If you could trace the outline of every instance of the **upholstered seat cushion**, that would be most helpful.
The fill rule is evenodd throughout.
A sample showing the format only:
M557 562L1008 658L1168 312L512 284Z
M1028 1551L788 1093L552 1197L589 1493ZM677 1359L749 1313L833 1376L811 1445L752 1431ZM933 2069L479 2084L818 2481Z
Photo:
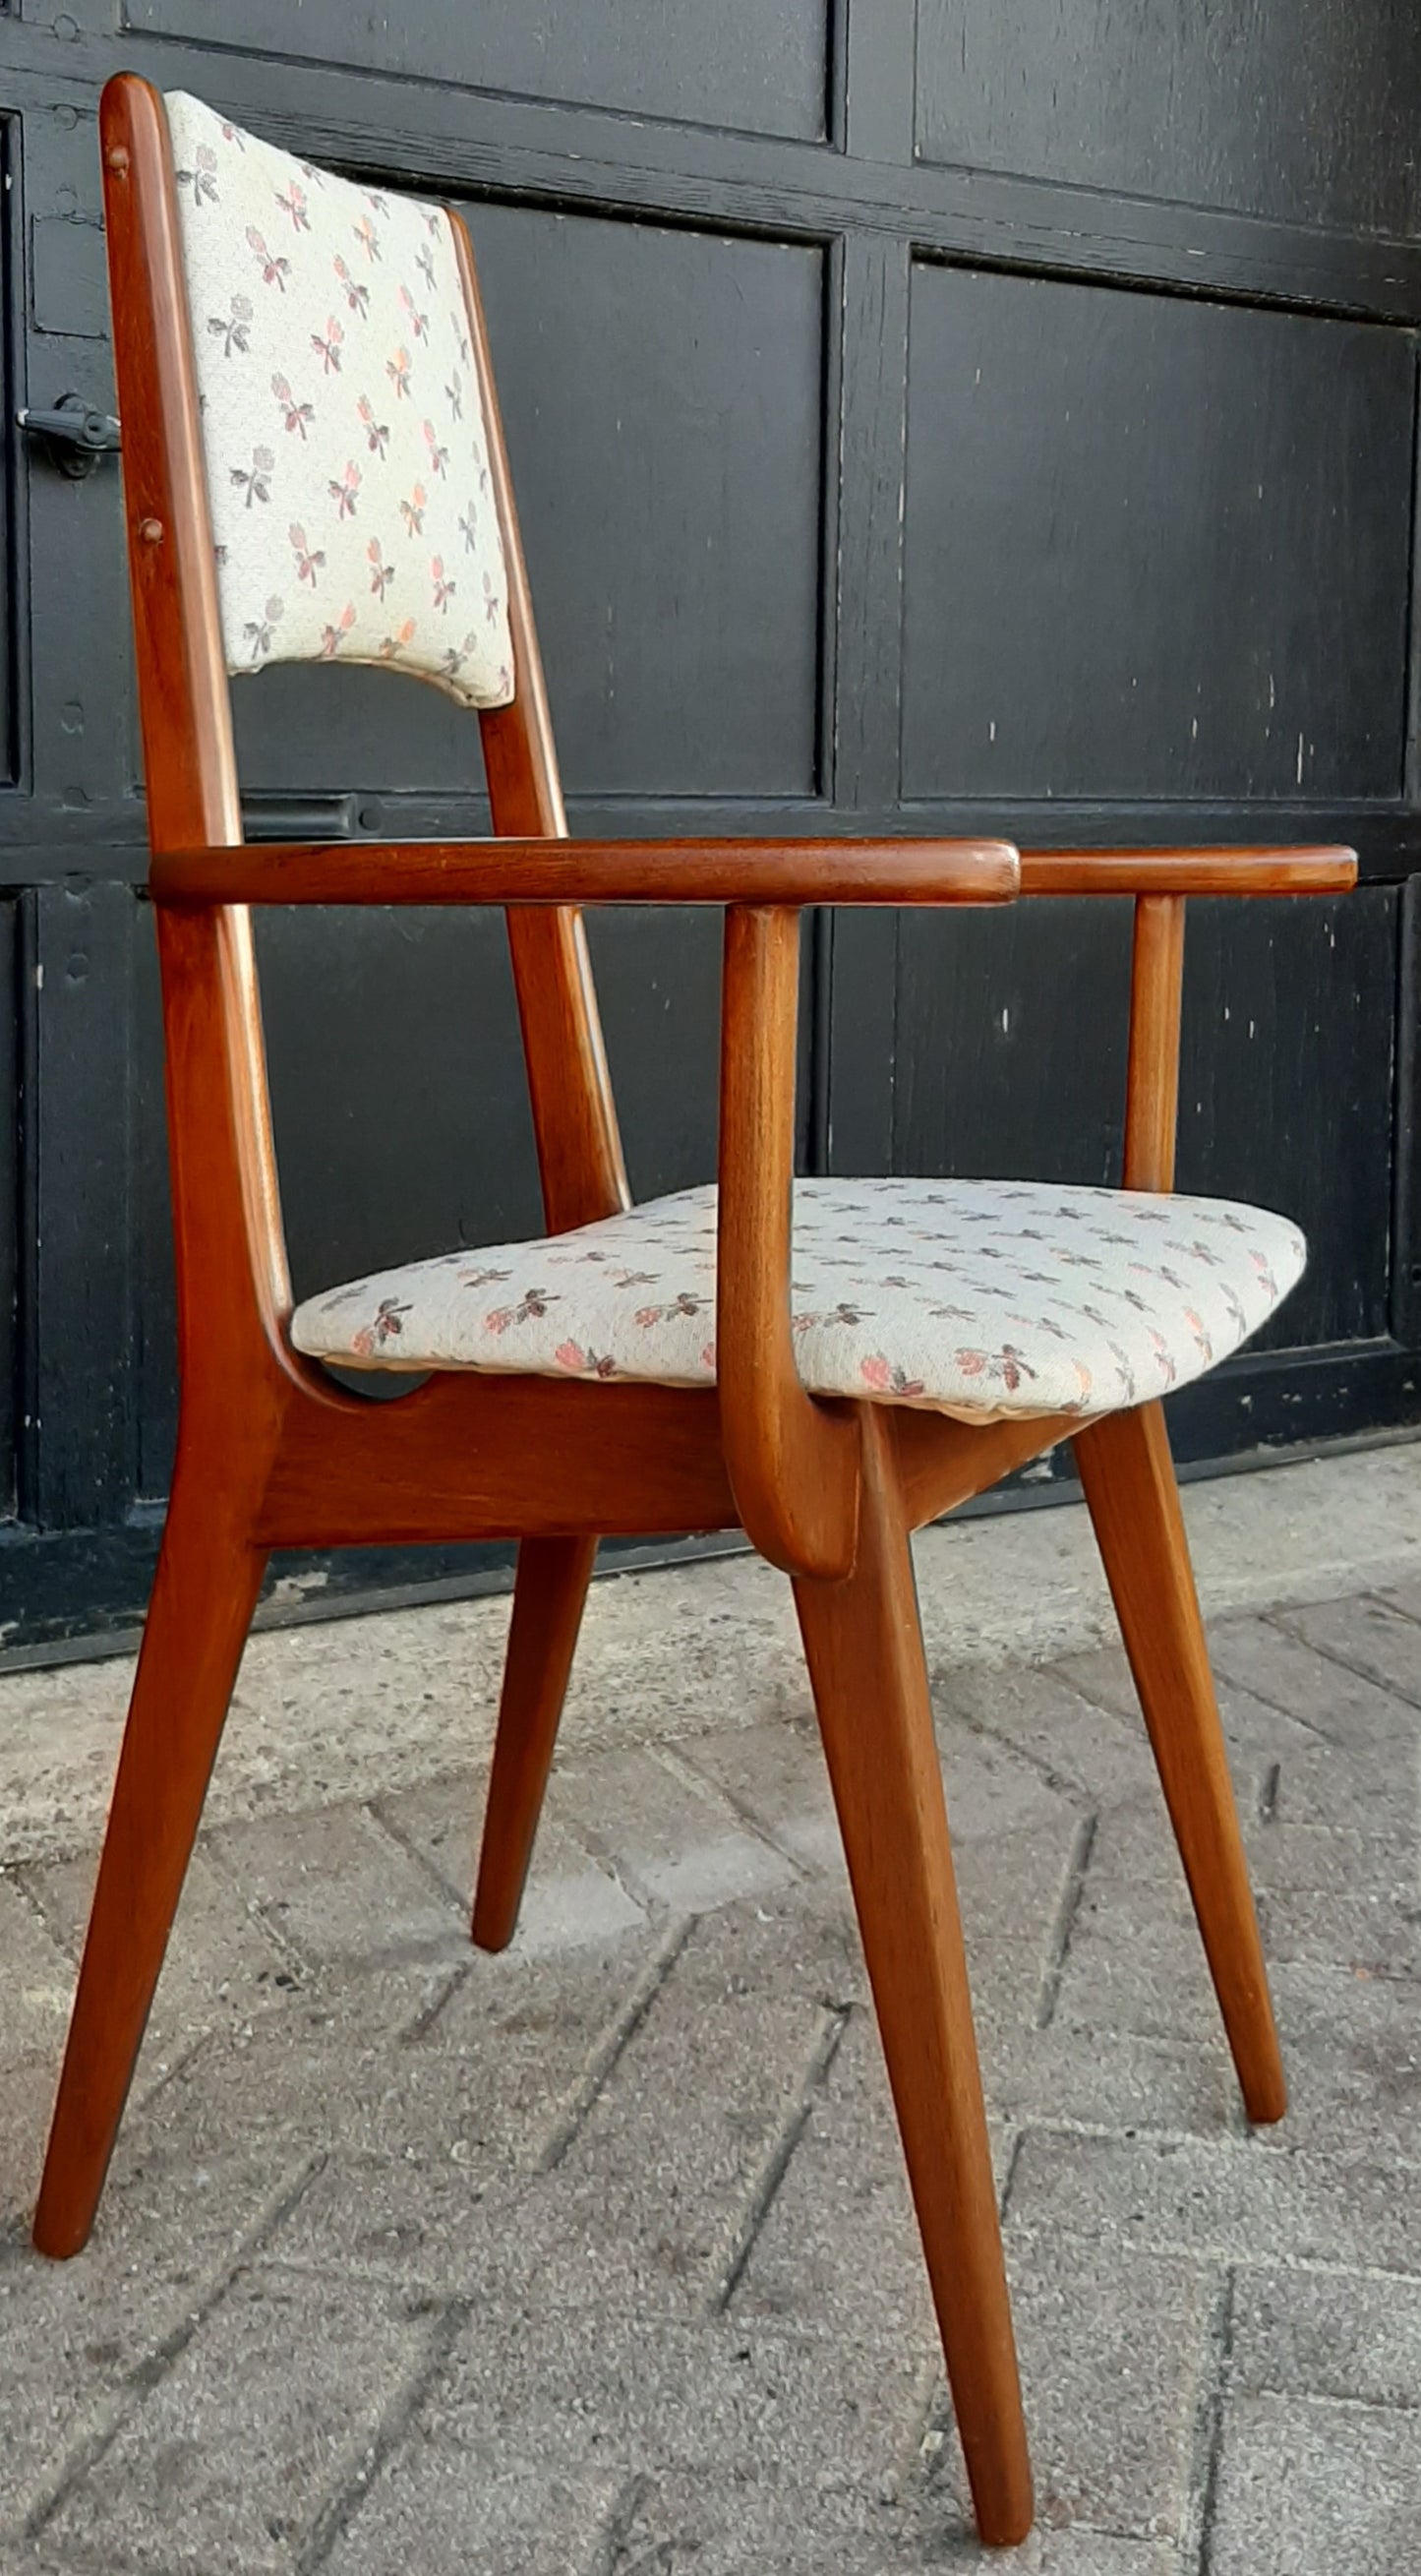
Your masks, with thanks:
M1224 1359L1261 1325L1302 1274L1307 1250L1298 1228L1280 1215L1219 1200L1018 1182L802 1179L795 1188L792 1316L800 1376L811 1391L924 1406L967 1418L1117 1410L1155 1397ZM716 1190L706 1186L656 1200L561 1236L453 1253L388 1270L310 1298L294 1314L292 1340L303 1353L356 1367L423 1371L453 1368L706 1386L715 1380Z

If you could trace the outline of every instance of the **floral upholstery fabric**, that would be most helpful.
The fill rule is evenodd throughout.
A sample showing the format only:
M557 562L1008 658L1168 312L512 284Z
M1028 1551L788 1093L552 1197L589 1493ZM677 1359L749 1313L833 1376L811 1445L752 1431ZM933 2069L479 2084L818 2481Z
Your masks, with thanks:
M390 662L439 684L467 706L494 707L512 700L513 677L504 562L451 219L443 208L359 187L257 140L189 95L167 96L228 669L234 673L294 659Z
M1063 1412L1094 1414L1137 1405L1201 1374L1256 1331L1302 1274L1307 1247L1285 1217L1224 1201L1012 1182L806 1179L795 1183L792 1318L799 1375L812 1392L928 1407L973 1420ZM440 1256L374 1275L307 1300L293 1317L293 1341L303 1353L359 1367L408 1370L469 1369L702 1386L715 1382L716 1190L707 1186L657 1200L561 1236Z

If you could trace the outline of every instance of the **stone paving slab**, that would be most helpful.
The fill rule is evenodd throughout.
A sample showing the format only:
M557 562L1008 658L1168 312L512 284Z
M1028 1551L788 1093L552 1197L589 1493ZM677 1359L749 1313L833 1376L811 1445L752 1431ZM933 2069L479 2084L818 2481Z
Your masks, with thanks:
M962 1667L935 1650L935 1691L1040 2501L1032 2540L988 2563L976 2543L822 1761L771 1589L707 1567L705 1626L678 1699L674 1636L653 1657L662 1718L632 1722L633 1633L588 1640L518 1940L500 1960L470 1953L466 1929L495 1655L471 1660L459 1739L423 1777L342 1772L340 1726L373 1745L375 1700L401 1682L456 1705L451 1672L423 1682L416 1621L372 1658L369 1701L347 1638L329 1629L281 1669L293 1724L306 1691L321 1732L320 1772L215 1818L201 1845L94 2245L70 2267L42 2265L23 2241L93 1850L34 1848L0 1882L0 2575L441 2576L913 2576L992 2563L1044 2576L1389 2576L1409 2565L1421 2506L1421 1617L1417 1585L1216 1621L1214 1647L1294 2099L1281 2127L1248 2135L1123 1657L1092 1643L1047 1666ZM765 1687L727 1700L744 1597ZM948 1630L927 1557L928 1629Z

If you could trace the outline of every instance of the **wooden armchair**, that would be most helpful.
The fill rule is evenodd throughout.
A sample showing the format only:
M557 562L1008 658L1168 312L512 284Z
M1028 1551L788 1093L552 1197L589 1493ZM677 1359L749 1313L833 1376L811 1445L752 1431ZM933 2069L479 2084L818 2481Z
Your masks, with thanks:
M457 217L353 188L125 75L104 93L102 129L133 598L167 1047L183 1408L172 1496L105 1843L34 2231L44 2252L72 2255L90 2231L267 1555L273 1547L518 1538L520 1561L472 1928L494 1950L512 1933L599 1534L742 1528L793 1584L981 2532L1013 2542L1031 2523L1030 2477L947 1827L913 1584L909 1532L1068 1436L1073 1437L1250 2116L1277 2119L1285 2087L1158 1393L1236 1347L1298 1275L1304 1248L1281 1217L1170 1196L1185 895L1339 890L1355 875L1347 851L1029 856L994 842L569 843L472 258ZM293 1306L284 1254L247 905L309 903L506 905L549 1232L543 1241L414 1265ZM1026 894L1131 891L1137 903L1124 1195L1013 1184L791 1181L799 908L1001 901ZM497 841L453 845L243 848L230 723L228 671L324 653L393 661L477 706ZM719 1188L630 1207L578 904L628 901L726 906ZM341 1389L319 1362L433 1373L400 1404L377 1406Z

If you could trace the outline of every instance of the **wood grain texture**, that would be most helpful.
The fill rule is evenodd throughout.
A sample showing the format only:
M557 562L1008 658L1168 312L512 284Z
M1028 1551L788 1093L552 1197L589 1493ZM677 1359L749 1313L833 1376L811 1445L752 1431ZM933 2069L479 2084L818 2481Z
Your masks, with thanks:
M726 916L721 1080L716 1341L719 1408L726 1463L740 1519L760 1552L790 1572L846 1576L853 1562L858 1501L858 1436L850 1408L822 1404L806 1393L798 1375L790 1319L790 1300L799 916L790 910L731 907Z
M1357 855L1354 849L1336 846L1299 848L1241 846L1193 849L1021 850L1021 891L1023 895L1211 895L1220 896L1317 895L1350 891L1357 879Z
M597 1549L595 1537L563 1539L525 1540L520 1546L493 1761L489 1781L472 1922L472 1941L489 1952L502 1951L514 1935Z
M795 1581L795 1598L936 2309L979 2528L988 2543L1008 2544L1024 2537L1033 2517L1031 2481L943 1786L931 1711L905 1517L887 1421L874 1407L853 1408L863 1451L858 1556L846 1582Z
M910 1529L916 1529L952 1511L1080 1429L1079 1419L1057 1415L974 1425L922 1410L902 1406L889 1412L899 1490Z
M95 2215L195 1837L216 1750L265 1566L265 1554L251 1543L242 1460L197 1450L192 1441L179 1462L136 1675L84 1950L33 2229L36 2249L57 2259L74 2255L86 2242Z
M1174 1186L1185 931L1185 900L1177 894L1139 896L1135 904L1123 1175L1124 1187L1132 1190L1166 1192Z
M1018 891L1020 869L1013 844L982 840L831 839L599 842L509 837L495 842L258 846L242 850L212 849L156 858L150 880L155 899L169 905L239 901L281 905L374 903L546 905L683 903L799 906L821 902L898 906L1008 902Z
M256 1507L256 1529L266 1546L329 1546L599 1533L642 1535L735 1527L739 1519L723 1459L716 1391L472 1372L442 1372L395 1404L348 1396L316 1370L285 1402L270 1470Z
M1265 1965L1162 1408L1156 1404L1104 1418L1075 1436L1074 1451L1149 1733L1249 2118L1258 2123L1275 2122L1286 2112L1287 2096Z

